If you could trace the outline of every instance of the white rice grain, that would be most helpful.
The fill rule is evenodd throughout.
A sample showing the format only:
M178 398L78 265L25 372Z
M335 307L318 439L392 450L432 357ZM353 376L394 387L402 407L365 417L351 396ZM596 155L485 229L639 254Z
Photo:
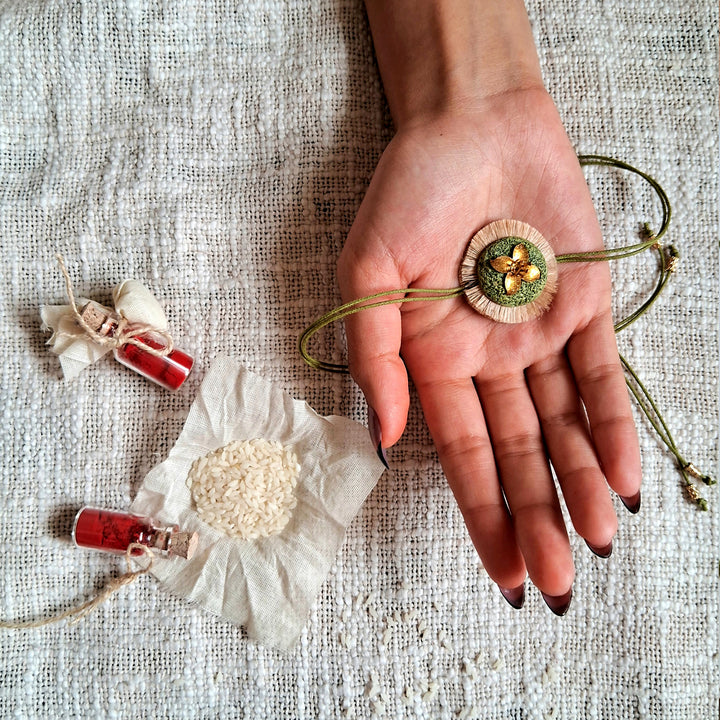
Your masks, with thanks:
M261 439L234 441L196 460L189 473L188 482L200 518L209 525L233 538L254 539L279 534L287 524L298 501L294 492L301 469L294 452L278 442Z

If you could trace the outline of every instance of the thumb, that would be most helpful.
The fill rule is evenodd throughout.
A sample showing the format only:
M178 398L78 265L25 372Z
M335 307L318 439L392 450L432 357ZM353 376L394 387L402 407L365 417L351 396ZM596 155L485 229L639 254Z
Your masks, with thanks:
M406 368L400 356L402 334L400 305L389 305L360 311L345 319L350 373L364 393L368 406L368 421L370 434L379 456L385 463L384 450L397 442L405 429L409 404L408 379ZM341 255L338 264L338 279L344 303L382 291L395 290L406 286L394 266L380 268L377 264L357 255L353 250L357 245L349 241Z

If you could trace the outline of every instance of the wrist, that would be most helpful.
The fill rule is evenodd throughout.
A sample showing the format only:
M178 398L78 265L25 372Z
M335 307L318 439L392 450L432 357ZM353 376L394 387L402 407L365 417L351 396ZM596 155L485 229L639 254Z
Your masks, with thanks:
M398 129L433 116L470 111L481 107L488 98L527 89L544 87L529 21L521 0L387 0L365 0L383 84L393 118Z

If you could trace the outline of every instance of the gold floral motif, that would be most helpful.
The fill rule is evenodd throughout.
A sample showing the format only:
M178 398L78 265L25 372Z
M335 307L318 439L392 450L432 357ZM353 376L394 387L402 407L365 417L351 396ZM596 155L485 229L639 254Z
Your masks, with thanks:
M506 275L504 282L505 290L507 295L511 296L517 293L521 289L522 281L533 283L540 279L541 273L537 266L530 264L528 251L526 245L519 244L514 247L512 257L504 256L500 256L490 261L490 265L495 271Z

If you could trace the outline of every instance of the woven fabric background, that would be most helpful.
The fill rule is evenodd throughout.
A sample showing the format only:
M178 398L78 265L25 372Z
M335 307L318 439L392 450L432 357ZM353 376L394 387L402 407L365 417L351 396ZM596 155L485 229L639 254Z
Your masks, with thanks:
M384 145L392 135L363 8L359 0L311 0L307 2L162 0L0 0L0 245L2 249L0 431L0 618L38 618L85 600L124 569L121 559L72 547L68 537L75 511L83 504L127 508L147 471L165 457L178 435L204 370L218 353L229 353L323 413L366 419L362 396L349 379L316 374L296 355L296 336L311 319L338 303L334 263ZM707 489L710 511L703 514L684 500L673 461L639 415L645 481L641 513L633 517L617 503L620 526L612 559L599 560L574 536L577 572L574 601L566 618L553 617L533 589L522 612L512 611L479 565L437 460L415 400L404 439L390 453L391 466L354 521L295 651L285 654L254 645L236 627L166 594L147 576L124 589L81 623L0 633L0 717L24 718L400 718L517 720L651 718L704 720L718 713L718 489ZM709 1L530 0L529 8L545 78L577 151L610 153L643 168L662 182L675 206L670 238L682 252L682 265L661 300L618 343L654 393L681 448L697 465L717 472L718 444L718 113L717 6ZM108 301L112 286L127 276L144 281L161 297L179 346L196 356L197 370L178 394L169 394L106 358L66 385L39 327L38 305L65 300L54 253L63 252L79 294ZM608 243L625 244L645 219L657 222L659 209L645 187L620 173L587 170ZM655 261L648 256L613 267L618 315L635 306L654 285ZM320 339L317 352L340 361L343 336L339 328Z

